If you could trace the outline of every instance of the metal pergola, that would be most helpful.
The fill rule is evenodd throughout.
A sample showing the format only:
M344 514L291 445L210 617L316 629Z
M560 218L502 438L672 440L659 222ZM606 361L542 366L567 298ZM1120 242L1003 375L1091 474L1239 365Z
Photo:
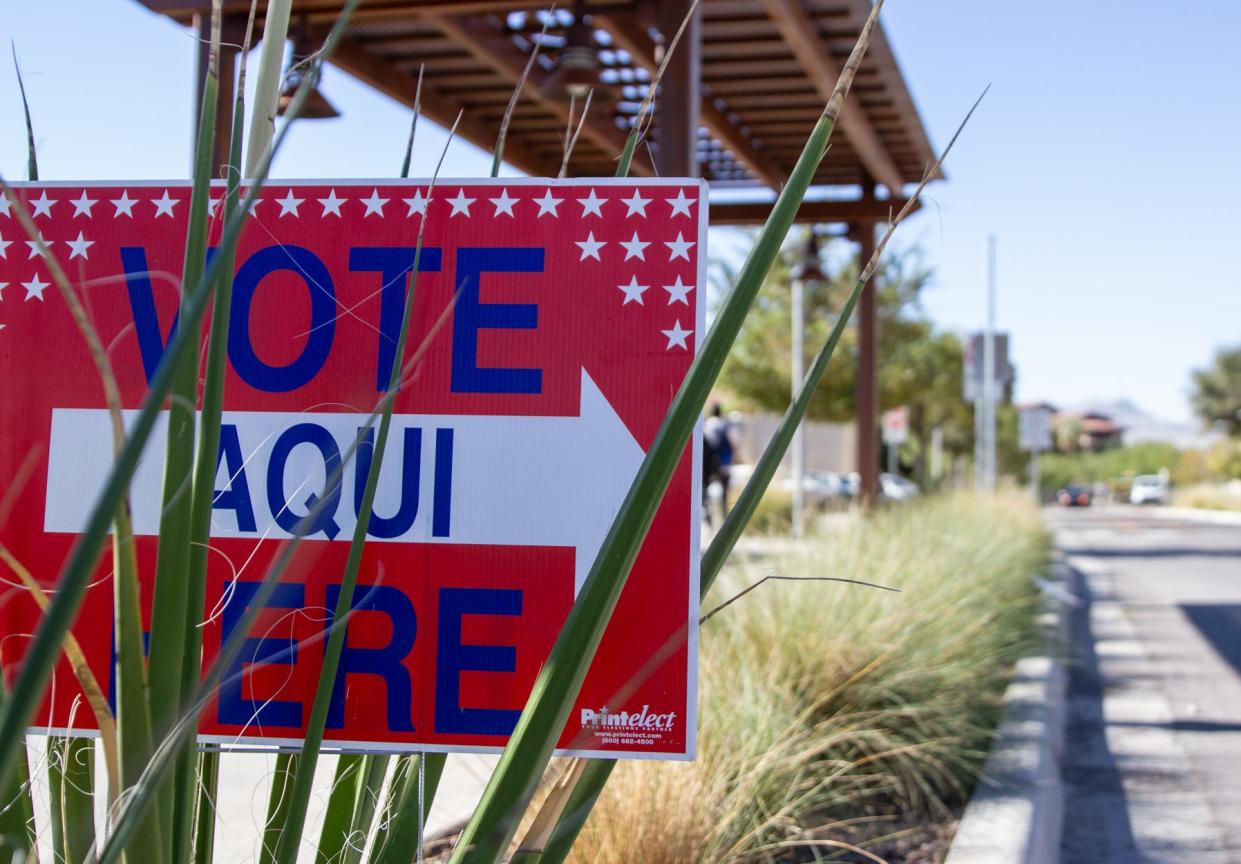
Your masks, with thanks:
M692 6L691 0L580 0L560 3L553 12L524 0L368 0L357 10L330 62L402 104L413 106L419 68L425 69L421 108L428 118L447 126L463 111L457 132L486 151L493 149L503 113L536 41L540 52L513 115L504 150L505 161L531 175L555 176L560 169L565 131L575 105L556 87L559 70L573 47L589 47L597 65L595 97L569 164L569 176L609 176L663 53ZM730 189L727 199L711 201L711 224L744 225L761 223L829 95L869 11L871 0L702 0L667 67L654 108L652 128L632 167L637 175L706 177L714 190ZM873 251L875 228L899 208L905 184L919 182L935 155L882 27L872 41L799 222L846 224L865 261ZM859 307L858 464L864 494L873 499L878 487L875 292L866 290ZM290 35L312 45L320 44L342 7L342 0L294 0ZM211 0L139 0L144 6L207 34ZM239 43L250 0L224 0L225 41ZM221 78L234 76L237 47L222 51ZM229 106L221 105L217 145L228 141ZM259 0L260 33L265 0Z

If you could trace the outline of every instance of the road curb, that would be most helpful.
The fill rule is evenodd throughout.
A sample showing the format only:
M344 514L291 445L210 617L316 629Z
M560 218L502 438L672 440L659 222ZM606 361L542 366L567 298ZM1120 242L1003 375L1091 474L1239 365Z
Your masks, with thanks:
M1067 567L1059 566L1039 620L1046 633L1044 653L1019 660L1004 698L1004 714L977 787L962 816L944 864L1056 864L1059 860L1064 794L1060 768L1065 736L1067 671L1063 661L1068 632L1067 603L1073 600L1065 591Z

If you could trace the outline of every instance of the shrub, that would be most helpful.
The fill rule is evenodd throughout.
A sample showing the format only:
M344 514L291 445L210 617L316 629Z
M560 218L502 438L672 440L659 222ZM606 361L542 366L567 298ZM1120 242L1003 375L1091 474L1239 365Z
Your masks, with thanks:
M988 500L958 495L895 508L777 559L734 568L723 575L706 609L769 573L786 577L847 577L899 588L900 593L844 584L775 582L762 586L703 625L699 755L693 764L626 763L617 768L580 837L573 860L599 862L765 861L787 853L790 844L830 845L859 823L941 815L966 798L983 761L1011 665L1032 643L1037 594L1031 578L1047 565L1049 538L1031 503L1017 493Z

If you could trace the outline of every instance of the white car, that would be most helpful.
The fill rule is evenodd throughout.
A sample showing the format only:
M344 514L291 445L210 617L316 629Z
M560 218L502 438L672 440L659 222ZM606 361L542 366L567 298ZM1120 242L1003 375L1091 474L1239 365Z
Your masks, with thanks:
M1134 505L1155 504L1167 504L1169 496L1169 484L1166 478L1159 475L1140 475L1135 477L1131 487L1129 497L1130 503Z
M894 501L907 501L919 495L920 491L916 484L902 476L888 473L880 474L881 493L884 498Z
M806 501L821 508L827 508L832 501L849 497L844 479L839 474L825 471L809 471L803 477L802 484ZM783 487L785 491L792 493L795 487L794 480L790 477L784 480Z

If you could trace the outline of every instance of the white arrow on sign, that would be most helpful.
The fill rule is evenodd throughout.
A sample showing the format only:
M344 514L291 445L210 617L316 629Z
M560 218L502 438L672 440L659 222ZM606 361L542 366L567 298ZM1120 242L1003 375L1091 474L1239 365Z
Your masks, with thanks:
M445 415L394 415L373 513L388 520L417 501L416 513L395 536L371 537L371 541L575 547L575 593L579 589L645 454L588 374L582 370L579 417ZM228 510L218 500L211 533L214 537L286 538L326 482L325 453L348 453L367 417L358 413L225 412L222 423L235 430L241 464L222 463L215 489L230 492ZM80 533L112 463L111 425L105 409L54 409L52 421L45 524L45 531ZM161 418L130 488L135 534L158 534L166 418ZM349 541L356 523L355 490L363 482L356 460L344 470L340 499L311 538ZM410 443L419 442L417 482L404 489L406 430L419 430ZM124 420L131 424L137 412L129 411Z

